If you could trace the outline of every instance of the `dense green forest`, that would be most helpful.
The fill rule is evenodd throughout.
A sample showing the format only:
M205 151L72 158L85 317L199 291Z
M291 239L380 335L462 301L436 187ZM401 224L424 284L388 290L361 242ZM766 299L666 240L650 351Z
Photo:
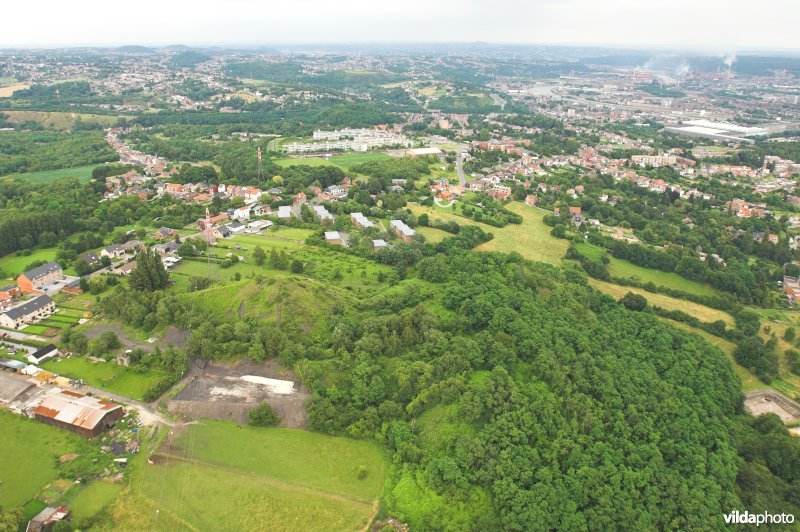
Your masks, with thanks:
M510 255L474 253L444 241L434 248L424 244L413 264L417 275L360 302L341 295L323 304L324 319L314 330L255 318L234 320L205 302L223 287L211 286L191 297L131 291L121 287L101 301L106 314L147 330L164 322L191 329L186 355L237 358L245 351L254 360L276 357L294 368L313 392L308 414L312 429L359 438L377 438L393 456L384 511L421 530L450 529L526 530L535 529L706 529L722 527L721 515L736 508L763 508L770 496L777 508L796 509L797 479L782 462L794 463L795 442L772 425L742 415L740 384L725 354L702 339L667 326L649 312L634 312L588 287L584 277ZM291 286L309 286L302 276L290 276ZM756 432L776 434L760 443Z

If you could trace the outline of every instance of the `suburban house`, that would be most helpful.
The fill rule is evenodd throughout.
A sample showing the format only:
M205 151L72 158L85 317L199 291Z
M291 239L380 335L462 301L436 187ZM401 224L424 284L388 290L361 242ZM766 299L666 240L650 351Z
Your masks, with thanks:
M402 221L400 220L390 220L390 226L397 236L401 238L405 243L411 243L413 238L416 234L415 231Z
M224 238L231 236L232 234L231 230L226 226L221 226L211 230L211 234L215 239Z
M375 223L367 219L363 214L359 212L354 212L356 213L351 213L351 219L356 228L362 229L374 227Z
M34 418L42 422L65 429L86 437L94 437L113 425L124 416L124 411L121 406L114 403L67 390L50 392L33 412Z
M17 280L20 290L24 292L38 292L45 286L64 279L62 267L57 262L49 262L45 264L27 271L20 275Z
M112 274L125 276L129 275L135 269L137 264L135 260L134 260L116 268L112 270Z
M251 206L244 206L231 210L229 215L230 215L232 219L239 220L249 220L251 215Z
M163 243L154 245L153 248L156 251L161 255L169 255L175 253L180 245L173 241Z
M77 256L77 260L82 260L86 262L90 266L94 266L100 262L101 258L96 252L90 251L92 252L87 252Z
M35 352L27 355L27 360L32 364L38 365L43 362L51 358L58 356L58 350L56 346L52 344L46 346L39 349Z
M174 238L178 234L177 230L165 227L161 227L157 232L153 234L153 238L157 240L161 240L170 238Z
M121 257L126 253L125 248L121 245L113 244L100 251L101 256L105 256L111 258L117 258Z
M538 202L538 196L536 195L527 195L524 201L526 205L533 206L537 206Z
M307 199L307 195L303 192L301 191L293 197L293 205L297 206L306 203Z
M48 295L42 295L0 313L0 326L11 329L17 329L23 326L32 324L55 312L55 303Z
M9 301L20 294L20 290L18 286L12 285L0 288L0 303L4 302Z

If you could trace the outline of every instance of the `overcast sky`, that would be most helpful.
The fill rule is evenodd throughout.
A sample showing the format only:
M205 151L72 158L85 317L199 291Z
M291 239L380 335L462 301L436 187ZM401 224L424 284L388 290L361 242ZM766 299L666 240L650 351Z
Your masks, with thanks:
M668 45L719 52L767 48L800 50L800 0L344 0L134 0L114 3L107 0L29 0L3 2L0 13L3 23L0 32L0 47L53 45L186 44L255 44L361 42L474 42L561 44L607 44L654 47Z

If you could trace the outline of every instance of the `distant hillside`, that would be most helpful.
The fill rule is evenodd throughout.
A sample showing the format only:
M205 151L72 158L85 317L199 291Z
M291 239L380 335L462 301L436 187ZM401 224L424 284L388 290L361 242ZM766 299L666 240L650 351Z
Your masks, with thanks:
M171 65L181 68L190 68L200 63L212 59L208 56L194 51L186 51L174 55L169 61Z
M121 46L115 49L116 51L130 53L150 53L154 52L154 49L148 47L137 45L124 45L126 46Z

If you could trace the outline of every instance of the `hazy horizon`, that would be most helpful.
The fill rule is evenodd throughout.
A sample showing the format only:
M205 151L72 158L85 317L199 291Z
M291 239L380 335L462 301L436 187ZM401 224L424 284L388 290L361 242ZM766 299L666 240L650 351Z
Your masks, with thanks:
M335 5L319 0L300 0L291 4L260 3L254 0L233 0L225 4L200 0L187 9L176 2L144 0L124 10L112 10L98 0L84 0L78 5L46 0L33 4L16 3L4 7L5 20L13 22L0 35L0 48L113 47L127 45L158 46L170 45L240 47L318 45L412 44L416 43L471 44L478 42L503 45L570 46L692 50L710 53L753 51L800 51L800 35L793 26L800 17L800 5L790 0L769 0L756 4L739 0L710 0L700 3L687 0L653 0L644 4L633 0L611 0L602 4L588 0L508 0L494 3L446 0L435 3L412 0L390 4L348 0Z

